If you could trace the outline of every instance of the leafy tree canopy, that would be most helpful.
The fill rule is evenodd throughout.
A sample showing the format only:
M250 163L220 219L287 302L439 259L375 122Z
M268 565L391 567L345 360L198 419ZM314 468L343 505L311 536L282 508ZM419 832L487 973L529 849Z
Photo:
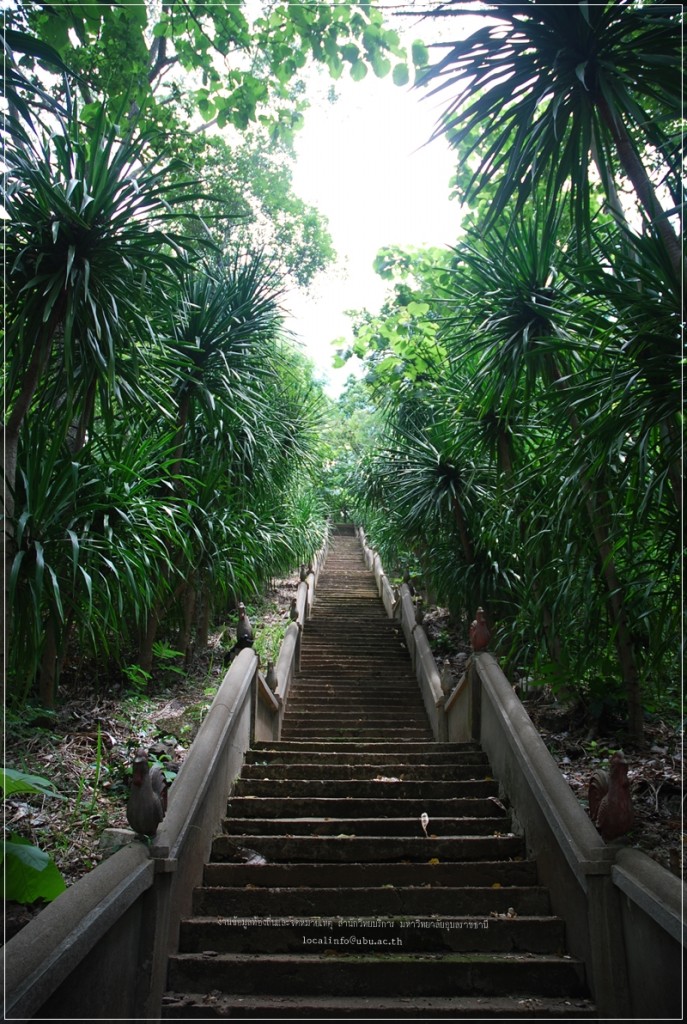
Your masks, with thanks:
M192 162L207 185L207 198L195 208L220 248L244 251L256 246L271 254L283 275L290 278L300 287L307 287L316 275L334 261L335 253L326 218L293 192L289 146L271 143L265 131L258 126L245 132L237 144L231 147L222 137L197 136L194 141L195 151Z
M397 34L384 26L382 12L371 3L207 3L196 0L169 3L150 0L138 3L29 3L9 13L9 48L23 54L29 73L37 62L56 70L61 62L78 74L78 85L86 99L107 95L114 101L126 99L140 107L153 105L158 115L165 118L165 108L185 106L188 111L222 127L230 123L242 130L256 121L269 127L275 138L287 136L301 123L301 104L293 89L303 68L311 58L325 65L336 79L347 70L356 81L364 77L370 67L380 78L392 71L396 84L405 84L410 77Z

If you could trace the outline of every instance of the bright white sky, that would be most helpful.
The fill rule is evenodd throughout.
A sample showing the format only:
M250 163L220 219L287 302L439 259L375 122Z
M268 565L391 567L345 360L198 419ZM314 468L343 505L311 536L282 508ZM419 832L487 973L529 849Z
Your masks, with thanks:
M343 336L352 341L351 323L344 310L366 308L377 312L389 285L376 275L371 265L380 247L391 244L410 246L455 244L459 226L459 205L448 201L449 183L456 160L443 138L426 145L441 108L435 99L421 99L421 91L394 86L390 75L381 81L370 71L362 82L353 82L346 72L334 85L339 98L333 106L326 99L332 80L323 72L315 77L309 91L311 105L296 141L298 159L294 174L294 191L307 202L317 207L328 219L339 262L316 279L307 296L293 293L286 302L294 318L288 326L298 335L321 377L329 379L328 393L337 395L354 367L354 359L342 370L334 370L331 365L335 350L332 341ZM424 34L416 28L407 41L408 49L413 38Z

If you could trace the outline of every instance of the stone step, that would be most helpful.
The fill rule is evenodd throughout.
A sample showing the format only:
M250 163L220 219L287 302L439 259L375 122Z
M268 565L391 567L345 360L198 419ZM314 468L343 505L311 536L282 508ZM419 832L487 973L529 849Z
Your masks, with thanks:
M417 710L407 711L403 713L392 712L364 713L357 709L334 712L330 710L319 711L311 710L304 710L293 711L285 717L284 726L295 726L306 725L311 728L317 728L321 726L325 729L340 725L347 728L382 728L387 735L397 727L403 729L414 727L427 728L425 715Z
M236 837L224 835L215 837L212 846L212 860L245 862L254 853L273 863L316 861L350 862L411 861L427 862L431 860L452 861L522 857L525 853L522 839L515 836L461 836L454 838L442 837L432 840L410 837L367 837L265 836L253 834Z
M319 673L312 672L307 679L299 680L294 689L294 695L310 696L315 699L345 696L349 699L361 697L375 697L391 708L396 705L405 706L408 701L420 700L421 696L415 677L409 673L403 674L397 673L391 680L384 682L385 670L381 669L367 673L360 670L350 673L344 678L332 671Z
M549 893L544 887L505 887L498 888L461 887L457 888L441 887L429 888L421 887L331 888L237 888L204 886L193 891L193 916L222 918L238 916L264 917L263 926L279 916L314 917L351 917L410 916L428 918L436 914L438 924L445 916L477 916L487 922L492 914L511 914L515 917L550 914Z
M352 819L340 818L329 819L323 818L240 818L232 816L223 820L224 834L235 836L256 834L267 835L283 835L338 836L343 834L361 836L424 836L419 817L393 819L377 817ZM502 834L511 832L511 821L509 816L497 817L431 818L428 829L429 841L435 837Z
M351 707L351 697L345 695L319 700L290 697L289 702L290 707L289 716L319 714L331 714L350 713ZM389 703L374 697L355 698L355 714L364 717L372 715L377 718L389 715ZM413 706L408 709L416 715L425 712L421 702L413 702Z
M442 743L427 741L404 744L388 740L372 743L358 742L342 745L329 744L325 741L279 741L256 742L251 749L258 751L267 750L276 752L305 750L319 753L325 758L329 752L372 753L391 753L405 758L406 754L419 753L459 753L469 751L481 751L477 743Z
M394 782L365 780L269 779L239 779L234 788L234 796L277 797L307 797L318 798L349 797L354 799L371 798L387 800L402 799L414 799L421 802L436 799L453 799L461 797L484 798L497 797L497 785L493 779L487 778L449 781L404 781ZM423 807L417 813L422 813Z
M406 952L504 952L559 953L564 949L564 924L559 918L547 916L469 916L469 911L459 917L399 916L376 917L368 912L362 917L354 917L349 910L346 917L334 917L272 916L256 927L256 918L243 916L229 917L195 916L183 922L180 937L180 953L197 953L212 950L222 953L294 953L313 954L342 947L350 936L365 938L371 943L381 938L400 939L399 947Z
M467 763L455 765L442 764L431 766L423 765L406 765L396 762L377 765L366 763L354 765L342 763L321 763L311 764L293 763L286 765L262 764L261 763L245 765L241 773L241 779L258 779L273 778L285 780L290 779L355 780L374 781L377 777L388 778L397 778L403 781L442 781L475 779L475 775L484 777L488 770L484 765Z
M400 650L391 663L389 657L377 656L372 652L362 651L355 657L333 653L327 657L311 658L304 647L301 656L301 672L304 676L309 670L320 675L327 675L329 684L336 684L339 677L348 680L357 677L361 680L389 680L379 685L388 686L390 693L399 685L414 681L414 677L406 653Z
M283 996L253 995L229 996L218 992L185 994L168 993L163 998L162 1019L300 1019L304 1018L399 1019L538 1019L593 1018L597 1016L594 1005L587 999L494 996L432 997L348 997L345 1001L335 996Z
M438 955L392 953L385 950L381 939L374 948L354 940L347 948L353 955L324 953L305 956L290 954L265 955L258 958L251 954L177 954L170 957L169 982L172 989L179 991L293 995L386 996L391 992L398 996L443 996L472 995L476 992L505 996L521 993L526 996L534 991L541 996L560 997L562 992L573 998L585 995L583 966L572 958L554 955L502 954L467 954L453 953Z
M342 741L356 739L366 740L381 739L389 735L389 728L384 726L377 728L360 728L356 726L335 728L322 727L292 726L285 721L282 735L286 738L292 738L301 737L306 738L321 736L325 740L336 742L337 738ZM399 738L400 742L426 739L432 736L428 729L410 728L396 728L392 730Z
M475 797L440 799L395 799L391 801L383 796L376 798L338 797L318 797L316 802L310 797L231 797L228 802L228 815L244 818L303 818L312 817L316 811L318 817L323 819L332 818L351 819L389 817L393 811L393 818L409 818L419 821L420 814L427 813L431 821L440 818L459 819L465 817L488 817L494 815L496 797Z
M329 655L332 645L345 647L348 653L355 654L359 652L355 645L368 645L377 651L381 647L392 649L405 640L401 624L392 624L385 616L383 612L376 614L374 623L360 621L359 617L355 619L351 618L348 623L339 617L333 618L328 622L323 622L321 606L316 616L307 622L307 643L309 652L318 651Z
M354 863L302 863L270 864L210 862L204 866L204 884L213 887L237 887L242 886L280 888L290 887L327 888L344 887L358 888L391 886L396 889L409 886L421 887L425 890L436 887L474 886L484 888L535 886L537 882L536 863L525 859L505 861L484 859L479 861L432 863Z
M407 753L402 756L396 751L379 751L373 754L348 750L329 751L325 754L315 751L285 749L280 751L267 749L258 750L254 748L247 752L246 764L288 765L293 764L338 764L355 765L359 764L403 768L427 765L432 768L440 766L452 767L456 765L468 764L482 768L488 767L487 757L481 751L473 750L457 751L441 753Z

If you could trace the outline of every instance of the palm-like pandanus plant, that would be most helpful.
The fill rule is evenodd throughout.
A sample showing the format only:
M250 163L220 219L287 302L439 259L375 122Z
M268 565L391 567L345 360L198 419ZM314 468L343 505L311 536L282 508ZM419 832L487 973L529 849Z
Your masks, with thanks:
M439 46L449 51L421 74L420 84L454 93L437 132L446 132L464 162L474 153L478 163L464 196L469 203L485 184L498 184L487 220L495 224L515 196L519 208L543 185L552 201L562 194L570 199L574 222L583 235L590 229L593 187L590 167L594 164L612 206L617 205L616 180L622 175L630 181L644 219L662 241L676 274L682 273L681 246L668 214L680 203L681 181L682 54L679 5L641 4L623 1L599 4L544 4L532 1L478 7L487 22L463 40ZM475 14L477 5L449 0L434 15Z
M6 217L6 331L3 350L6 372L6 418L4 423L6 567L6 588L11 578L17 552L13 528L18 442L27 417L48 401L54 432L69 440L74 453L83 446L96 409L96 396L103 410L119 398L122 386L136 387L136 362L121 356L134 353L148 332L146 314L155 289L166 290L184 259L182 234L172 226L174 203L192 200L198 184L184 179L180 161L165 162L151 150L151 137L131 126L125 138L102 107L86 125L73 107L64 119L55 118L52 132L38 136L11 120L4 155L3 194Z

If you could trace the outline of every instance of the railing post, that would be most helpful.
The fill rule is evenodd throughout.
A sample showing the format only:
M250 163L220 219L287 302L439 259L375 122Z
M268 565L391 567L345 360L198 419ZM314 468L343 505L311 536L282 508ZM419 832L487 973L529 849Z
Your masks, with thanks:
M620 894L613 884L611 873L617 851L610 846L594 851L597 856L583 864L587 885L588 922L591 953L590 960L593 972L593 991L600 1019L627 1019L633 1016L632 1012L620 898Z
M146 897L148 905L144 919L154 922L150 944L151 953L149 962L148 991L145 1007L147 1019L158 1019L164 991L167 986L167 975L169 954L173 951L174 944L171 940L171 911L173 874L176 868L176 861L162 860L155 859L154 885Z
M435 706L437 711L437 721L438 731L437 742L448 742L448 719L445 710L446 695L443 695L437 699Z
M479 658L480 654L487 650L491 634L486 619L484 610L481 606L476 609L476 616L470 626L469 637L473 650L473 654L468 665L468 670L471 689L472 733L473 740L481 741L481 680L476 668L475 658Z
M481 681L474 658L479 656L474 653L467 667L468 679L471 695L471 734L473 739L479 742L481 737Z
M256 741L256 733L259 695L258 691L259 687L259 681L258 677L259 669L259 657L256 657L255 666L251 686L251 712L250 735L250 746L252 747Z

